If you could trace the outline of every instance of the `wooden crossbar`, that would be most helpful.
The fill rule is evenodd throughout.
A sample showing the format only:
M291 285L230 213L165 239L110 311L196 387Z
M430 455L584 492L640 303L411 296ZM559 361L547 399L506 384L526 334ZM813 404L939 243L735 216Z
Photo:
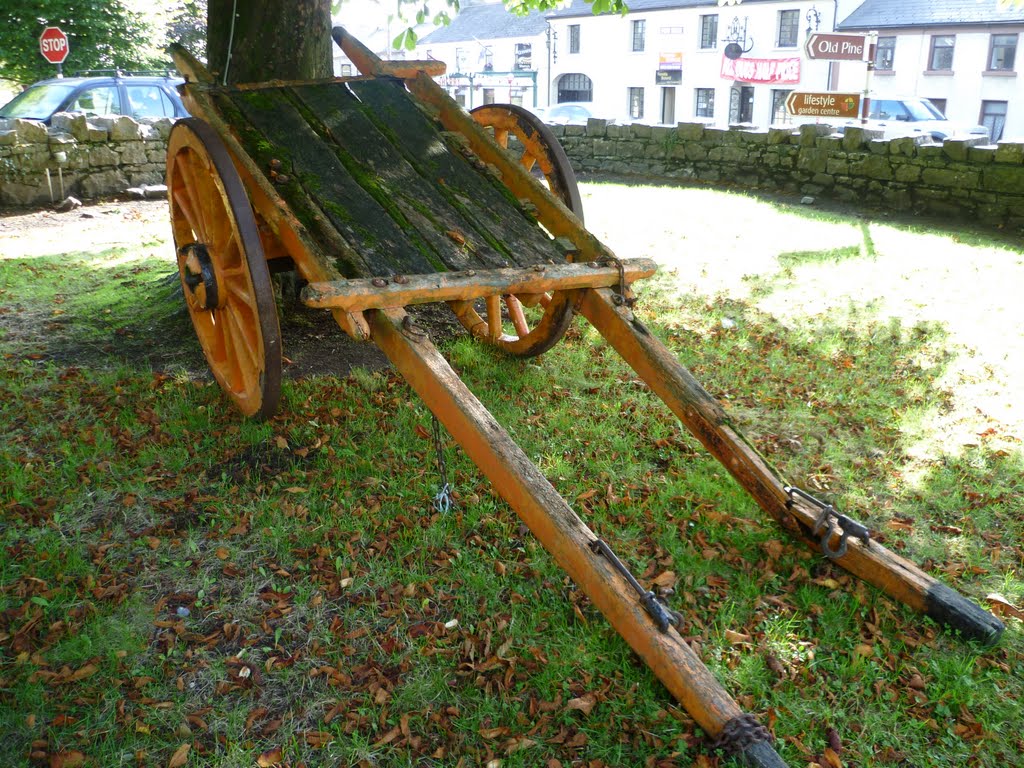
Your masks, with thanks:
M536 265L532 267L485 270L466 270L417 275L310 283L303 289L302 300L307 306L357 312L375 308L394 308L431 302L460 301L499 295L533 295L571 289L615 286L624 278L627 284L654 274L657 268L653 259L622 259L622 274L615 262L564 263Z

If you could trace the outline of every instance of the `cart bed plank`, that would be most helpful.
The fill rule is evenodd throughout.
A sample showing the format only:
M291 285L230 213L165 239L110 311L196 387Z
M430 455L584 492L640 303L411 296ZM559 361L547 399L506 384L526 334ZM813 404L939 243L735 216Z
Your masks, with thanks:
M398 80L380 78L366 82L307 84L222 93L221 110L247 152L269 178L271 157L283 161L279 171L290 178L277 189L297 215L312 207L358 255L358 262L324 242L322 250L333 258L338 272L349 277L425 274L455 270L488 269L564 261L562 252L486 169L464 156L456 142L447 141L438 124L422 111Z
M501 181L487 171L476 168L459 152L454 151L440 138L440 124L426 115L401 82L385 78L354 82L350 87L380 126L393 135L393 141L420 174L475 220L479 228L495 241L507 245L505 249L517 266L527 266L553 258L564 261L564 256L551 252L551 242L540 228L523 214L512 194Z
M356 94L349 88L326 85L311 85L294 89L295 95L317 120L354 176L375 187L378 194L386 194L408 222L417 224L417 229L442 260L448 269L464 269L475 263L496 267L510 266L509 256L502 244L495 248L476 232L475 224L445 198L437 187L424 178L391 141L387 131L381 131L365 113ZM457 233L454 240L447 232Z

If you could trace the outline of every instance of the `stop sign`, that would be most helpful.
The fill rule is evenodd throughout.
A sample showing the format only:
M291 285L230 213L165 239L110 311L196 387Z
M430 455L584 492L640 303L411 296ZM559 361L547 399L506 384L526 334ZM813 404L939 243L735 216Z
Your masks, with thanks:
M52 64L60 64L67 58L69 51L69 44L67 35L58 27L46 27L39 38L40 42L40 52L45 59Z

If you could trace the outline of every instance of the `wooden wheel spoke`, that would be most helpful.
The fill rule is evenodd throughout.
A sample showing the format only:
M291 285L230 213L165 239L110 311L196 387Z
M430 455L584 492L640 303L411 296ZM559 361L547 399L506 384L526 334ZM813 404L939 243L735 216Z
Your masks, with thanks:
M173 189L172 194L174 203L183 215L188 226L191 230L193 239L197 239L200 228L198 219L192 208L192 201L188 195L187 190L183 184L181 189Z
M520 164L526 171L531 171L536 164L537 160L532 154L526 153L520 158Z
M207 214L205 210L206 200L193 172L194 152L190 151L185 153L180 164L180 173L186 195L193 207L195 215L196 227L193 232L198 242L208 242L210 233L207 228L206 221Z
M502 334L501 303L501 298L499 295L487 296L485 300L487 314L488 332L490 338L496 340L500 338Z
M507 128L496 127L494 129L494 140L502 147L508 149L508 144L509 132Z
M525 316L521 302L513 295L505 296L505 302L509 316L516 331L518 337L522 338L528 335L530 329Z
M236 364L236 371L242 390L248 392L258 383L258 377L260 353L258 340L252 322L243 322L243 319L251 320L251 318L243 318L242 313L230 310L224 313L226 320L225 337L229 339Z
M228 300L236 306L240 304L252 310L256 309L257 303L251 287L245 279L238 279L237 277L233 279L224 280L222 284L225 285L228 291ZM245 277L244 272L242 277Z

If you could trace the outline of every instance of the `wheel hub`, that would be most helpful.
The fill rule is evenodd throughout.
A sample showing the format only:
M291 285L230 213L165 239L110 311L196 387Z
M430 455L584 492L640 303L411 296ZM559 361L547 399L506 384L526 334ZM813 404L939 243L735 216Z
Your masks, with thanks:
M205 245L198 243L191 243L179 249L179 255L184 257L185 275L185 283L196 302L202 309L211 310L218 306L219 294L216 272L213 262Z

